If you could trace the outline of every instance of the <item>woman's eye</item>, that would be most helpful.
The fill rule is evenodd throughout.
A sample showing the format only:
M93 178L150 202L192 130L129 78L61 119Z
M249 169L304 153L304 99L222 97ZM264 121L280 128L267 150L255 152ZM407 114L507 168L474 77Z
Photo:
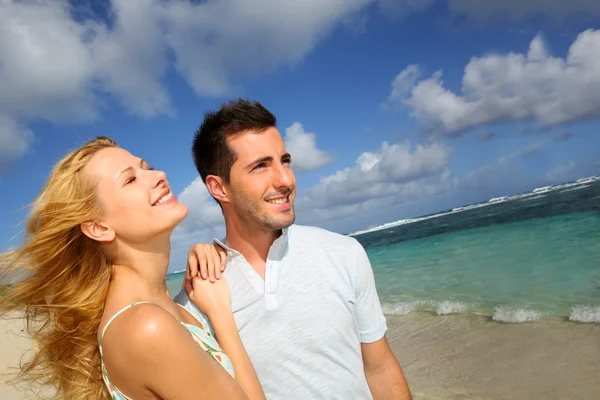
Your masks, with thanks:
M136 178L134 177L132 177L128 179L127 180L125 183L125 185L127 185L133 182L133 180L134 182Z

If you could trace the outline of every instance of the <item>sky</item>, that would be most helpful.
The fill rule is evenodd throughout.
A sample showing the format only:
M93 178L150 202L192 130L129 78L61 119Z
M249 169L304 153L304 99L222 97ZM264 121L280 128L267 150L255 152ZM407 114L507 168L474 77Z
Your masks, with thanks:
M400 219L414 217L600 173L600 3L596 0L379 0L140 0L84 1L0 0L0 187L3 192L0 216L0 252L19 246L28 205L37 195L51 168L64 154L98 135L107 135L154 167L165 171L175 194L190 210L188 218L174 231L171 271L184 269L185 252L189 245L225 236L221 212L200 181L191 158L191 141L206 111L217 109L222 102L239 97L258 100L276 115L297 177L297 223L315 225L344 234Z

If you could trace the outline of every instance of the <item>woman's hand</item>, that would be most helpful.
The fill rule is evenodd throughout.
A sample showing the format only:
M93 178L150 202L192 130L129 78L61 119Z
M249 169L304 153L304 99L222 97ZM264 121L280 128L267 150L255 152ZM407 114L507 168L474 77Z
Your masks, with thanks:
M212 282L196 277L189 280L186 284L186 290L191 301L212 321L218 314L227 313L231 314L231 301L229 288L225 278Z
M208 279L212 282L221 278L222 274L221 273L225 268L227 260L227 255L225 249L216 244L195 244L188 249L188 261L184 283L184 287L187 285L186 280L187 281L198 276L204 279Z

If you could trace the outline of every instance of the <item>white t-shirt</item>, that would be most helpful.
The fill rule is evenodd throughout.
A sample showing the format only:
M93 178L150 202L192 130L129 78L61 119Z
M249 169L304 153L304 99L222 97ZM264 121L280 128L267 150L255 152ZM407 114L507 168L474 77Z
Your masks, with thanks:
M264 282L239 252L222 245L228 252L227 266L224 275L231 291L232 309L241 338L263 386L267 399L296 399L300 400L319 399L373 399L365 378L361 353L361 343L372 343L384 337L387 327L376 290L372 269L365 251L356 239L313 227L291 225L273 244L269 250ZM184 289L174 299L203 320L208 328L212 330L212 326L189 299Z

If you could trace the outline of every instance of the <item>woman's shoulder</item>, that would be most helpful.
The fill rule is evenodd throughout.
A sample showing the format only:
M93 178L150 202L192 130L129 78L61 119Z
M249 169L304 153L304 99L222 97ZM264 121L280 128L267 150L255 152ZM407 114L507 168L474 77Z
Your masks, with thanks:
M117 311L111 314L107 313L107 317L101 332L100 338L105 344L107 337L111 336L117 338L117 342L123 344L128 344L133 341L135 343L148 340L160 340L163 335L170 334L173 329L181 328L179 321L165 309L155 303L144 301L134 302L117 309Z
M154 303L139 303L126 307L121 315L108 323L103 336L100 340L103 361L107 364L107 368L116 374L133 378L132 374L138 375L137 371L143 370L145 365L161 365L165 363L169 365L178 364L177 356L192 351L196 345L186 328L172 315L165 309Z

